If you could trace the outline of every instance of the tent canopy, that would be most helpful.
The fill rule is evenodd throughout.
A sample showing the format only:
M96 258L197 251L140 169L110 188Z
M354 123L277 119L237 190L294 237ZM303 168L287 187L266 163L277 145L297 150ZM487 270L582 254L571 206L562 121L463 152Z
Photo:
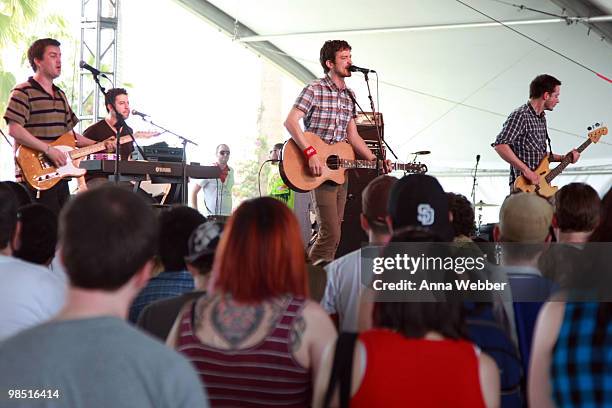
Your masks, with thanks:
M481 155L481 168L493 170L508 168L490 146L510 111L527 101L529 83L538 74L549 73L562 81L560 104L547 116L554 152L564 153L584 142L588 126L608 121L612 109L612 85L585 68L612 78L612 1L527 0L520 3L524 8L515 7L509 2L494 0L438 1L388 0L381 2L347 1L325 2L318 0L281 2L274 0L245 1L237 0L177 0L256 52L268 58L302 82L323 75L317 57L324 40L342 38L352 45L353 64L377 70L379 78L370 73L370 85L385 120L385 138L401 160L411 159L410 153L419 150L432 150L432 155L423 158L432 171L471 169L477 154ZM588 171L612 171L612 134L584 152L578 167ZM347 82L357 93L359 102L366 112L370 110L363 75L356 72ZM506 27L494 24L492 18L507 23L511 27L543 45L531 41ZM587 21L559 18L554 16L597 17Z

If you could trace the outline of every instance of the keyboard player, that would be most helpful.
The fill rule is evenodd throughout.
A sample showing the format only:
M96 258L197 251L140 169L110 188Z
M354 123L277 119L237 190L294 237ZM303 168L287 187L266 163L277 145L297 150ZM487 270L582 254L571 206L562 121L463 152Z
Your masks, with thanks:
M113 88L108 90L105 99L105 106L108 114L101 120L87 128L83 133L84 136L96 141L102 141L112 136L116 135L115 125L117 122L117 118L112 106L113 103L117 111L125 120L129 117L130 111L129 98L127 92L124 88ZM84 182L87 186L83 185L83 180L79 180L79 192L107 182L108 178L104 175L92 173L84 175ZM121 145L120 150L121 160L129 160L133 149L133 143L129 142ZM132 134L132 129L126 124L121 130L120 136Z

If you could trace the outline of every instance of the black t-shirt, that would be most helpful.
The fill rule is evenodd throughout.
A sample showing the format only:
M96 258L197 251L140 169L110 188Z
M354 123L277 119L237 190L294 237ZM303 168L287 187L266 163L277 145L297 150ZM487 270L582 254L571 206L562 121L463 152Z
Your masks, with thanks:
M92 140L100 142L112 136L116 135L116 130L113 128L103 119L89 127L83 132L83 136ZM132 141L121 145L120 150L122 160L127 160L134 149ZM121 136L133 134L133 130L126 124L122 129Z
M201 296L205 295L205 291L195 291L186 293L176 297L156 301L146 306L140 313L137 323L137 326L165 342L179 313L184 305L189 301L197 299Z

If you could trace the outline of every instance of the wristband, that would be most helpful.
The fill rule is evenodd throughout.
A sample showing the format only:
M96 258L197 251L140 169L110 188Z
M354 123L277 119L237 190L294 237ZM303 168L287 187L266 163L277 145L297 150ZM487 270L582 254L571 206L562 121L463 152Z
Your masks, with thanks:
M318 153L317 152L316 149L312 146L306 147L303 151L307 159L311 158L313 156Z

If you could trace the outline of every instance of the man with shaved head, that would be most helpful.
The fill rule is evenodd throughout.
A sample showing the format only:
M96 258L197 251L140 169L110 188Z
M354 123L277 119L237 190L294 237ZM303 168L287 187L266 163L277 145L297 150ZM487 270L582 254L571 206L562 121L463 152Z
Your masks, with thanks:
M198 203L197 196L200 190L203 190L204 200L204 208L200 211L206 216L229 216L232 211L232 190L234 183L234 170L228 164L230 153L230 148L225 144L219 144L216 149L217 162L213 164L221 169L220 177L216 179L203 179L197 183L192 192L191 200L193 208L198 209Z

